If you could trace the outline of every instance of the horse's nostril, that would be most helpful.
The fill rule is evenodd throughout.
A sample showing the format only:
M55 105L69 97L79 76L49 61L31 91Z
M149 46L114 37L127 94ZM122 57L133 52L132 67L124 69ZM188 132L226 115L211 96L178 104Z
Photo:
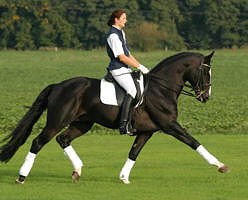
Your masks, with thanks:
M210 97L208 94L206 95L205 96L205 101L208 101Z

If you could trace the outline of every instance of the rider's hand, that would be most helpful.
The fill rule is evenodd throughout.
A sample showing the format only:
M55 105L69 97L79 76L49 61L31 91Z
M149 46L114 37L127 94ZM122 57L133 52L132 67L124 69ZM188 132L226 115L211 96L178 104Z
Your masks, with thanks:
M139 65L138 69L144 74L145 74L149 73L149 69L146 67L140 64Z

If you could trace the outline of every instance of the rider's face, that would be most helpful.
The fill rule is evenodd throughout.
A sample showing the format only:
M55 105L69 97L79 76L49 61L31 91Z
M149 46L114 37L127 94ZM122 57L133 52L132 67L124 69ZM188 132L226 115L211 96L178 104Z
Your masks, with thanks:
M126 13L124 13L119 17L121 18L115 18L115 26L116 26L121 29L125 26L126 22L127 22Z

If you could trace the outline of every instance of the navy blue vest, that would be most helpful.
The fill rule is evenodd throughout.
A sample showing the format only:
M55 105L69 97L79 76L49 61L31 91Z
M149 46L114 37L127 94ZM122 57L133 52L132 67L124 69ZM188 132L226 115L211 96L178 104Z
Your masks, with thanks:
M108 67L107 66L108 71L121 68L121 67L125 67L128 68L128 65L124 64L126 63L121 62L119 58L115 58L114 54L111 48L109 46L107 41L106 43L107 53L111 60L111 61ZM129 53L129 48L127 40L125 41L124 37L123 36L122 31L112 26L108 34L107 35L106 39L113 33L117 34L122 44L123 50L124 50L124 54L128 57L130 56Z

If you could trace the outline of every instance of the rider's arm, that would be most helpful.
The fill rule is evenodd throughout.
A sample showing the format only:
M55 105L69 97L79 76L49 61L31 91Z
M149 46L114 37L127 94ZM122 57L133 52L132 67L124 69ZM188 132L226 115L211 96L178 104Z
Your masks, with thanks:
M126 64L134 67L139 69L142 73L146 74L150 72L149 71L148 68L147 68L138 62L134 57L130 55L131 57L131 58L126 56L125 54L122 54L118 56L120 60L121 61Z
M131 55L128 57L134 61L138 62L130 52L128 53Z
M136 68L139 68L140 63L135 59L130 58L132 57L128 57L124 54L122 54L118 56L120 60L121 61L126 64L132 66Z
M144 73L148 73L149 71L146 67L142 65L130 54L130 57L127 57L124 53L124 49L123 51L121 40L120 42L119 38L117 34L111 34L107 39L107 41L114 54L115 57L119 57L120 61L121 61L126 64L134 67L139 69Z

